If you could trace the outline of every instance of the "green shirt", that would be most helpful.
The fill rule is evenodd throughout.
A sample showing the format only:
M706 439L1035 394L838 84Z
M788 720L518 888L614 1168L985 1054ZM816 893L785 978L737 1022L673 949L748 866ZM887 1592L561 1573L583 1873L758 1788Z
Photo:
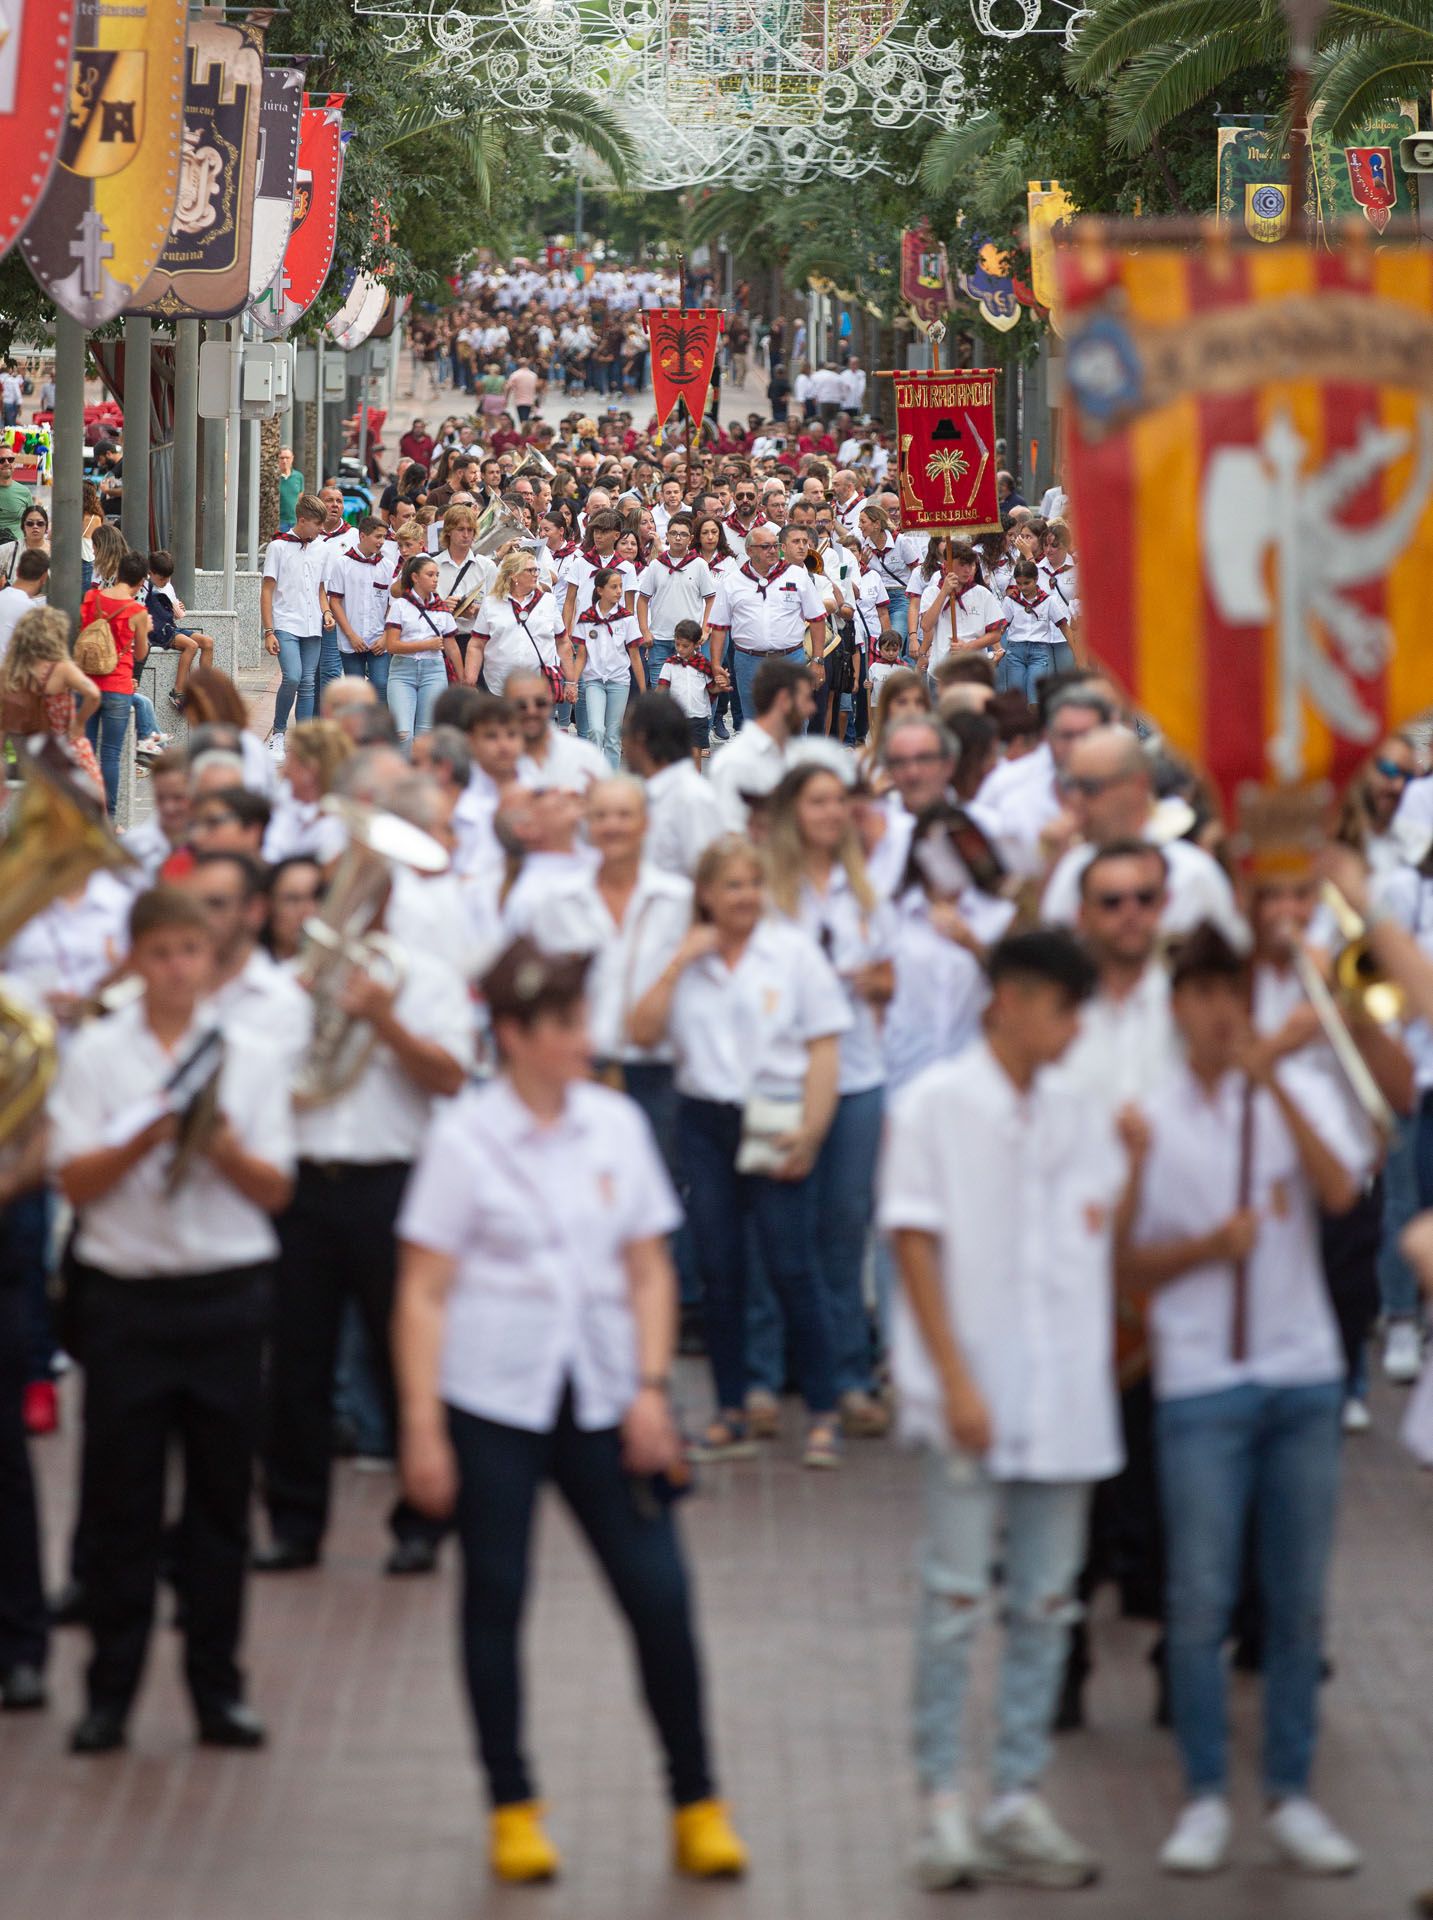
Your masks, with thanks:
M7 485L0 485L0 537L6 540L19 539L24 513L34 502L34 494L29 488L13 480Z
M289 475L279 477L279 515L281 528L287 530L293 526L298 498L304 489L304 475L295 468Z

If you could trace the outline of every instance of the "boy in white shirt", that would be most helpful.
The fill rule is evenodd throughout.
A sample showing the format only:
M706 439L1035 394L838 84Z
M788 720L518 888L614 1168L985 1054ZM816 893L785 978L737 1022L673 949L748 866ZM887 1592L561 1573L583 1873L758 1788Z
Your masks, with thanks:
M714 669L700 651L701 627L695 620L681 620L674 629L674 655L662 665L655 683L674 698L687 719L694 758L700 764L702 754L710 746L711 690Z
M1091 1486L1119 1469L1121 1453L1113 1364L1112 1256L1116 1211L1125 1199L1130 1169L1113 1124L1050 1070L1070 1046L1096 978L1093 964L1070 934L1041 930L1006 937L991 953L984 1039L919 1075L892 1105L881 1178L880 1226L892 1235L903 1288L894 1313L892 1357L905 1432L926 1444L926 1539L915 1687L915 1745L927 1823L914 1868L921 1885L938 1889L985 1880L1048 1886L1087 1885L1099 1871L1094 1855L1062 1829L1034 1791L1049 1757L1049 1738L1075 1600ZM1002 1519L1007 1612L992 1800L976 1829L960 1787L970 1656Z
M667 552L654 556L638 578L635 609L644 645L649 679L654 683L673 651L676 626L684 622L703 622L708 615L717 584L706 562L692 550L693 520L689 514L679 513L672 517L667 528Z
M376 644L382 637L394 575L383 520L371 515L358 522L358 539L352 548L331 550L325 567L324 582L328 603L336 625L344 675L370 680L380 700L385 699L391 657Z

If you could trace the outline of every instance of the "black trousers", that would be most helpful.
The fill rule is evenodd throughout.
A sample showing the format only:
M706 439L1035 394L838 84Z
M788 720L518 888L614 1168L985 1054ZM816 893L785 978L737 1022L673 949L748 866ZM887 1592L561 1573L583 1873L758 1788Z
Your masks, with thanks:
M28 1376L23 1264L16 1256L11 1229L11 1209L0 1210L0 1676L20 1663L43 1666L47 1654L48 1622L42 1585L37 1506L27 1438L23 1423L23 1395Z
M522 1743L518 1637L526 1594L531 1526L539 1487L548 1477L556 1484L587 1538L633 1634L646 1703L664 1748L673 1804L682 1807L713 1793L703 1721L701 1680L686 1576L670 1506L641 1499L647 1488L624 1471L618 1430L580 1431L573 1421L570 1396L565 1397L555 1430L535 1434L449 1408L449 1424L461 1475L457 1523L464 1563L462 1626L466 1678L492 1804L523 1802L535 1794Z
M1151 1380L1146 1376L1121 1391L1121 1412L1127 1463L1118 1475L1097 1484L1091 1502L1086 1560L1076 1588L1083 1607L1107 1580L1120 1588L1122 1612L1128 1617L1159 1621L1163 1618L1164 1542L1155 1451L1154 1403ZM1093 1667L1087 1614L1073 1628L1066 1663L1066 1688L1079 1690Z
M269 1310L272 1270L266 1266L163 1281L129 1281L86 1268L80 1298L86 1356L83 1441L84 1569L94 1650L88 1673L90 1705L126 1712L139 1685L148 1643L163 1547L167 1460L176 1442L184 1469L184 1524L178 1536L177 1580L185 1596L185 1679L200 1712L243 1696L238 1658L248 1546L252 1465L258 1437L262 1348Z
M350 1297L357 1303L367 1334L378 1390L396 1432L396 1403L392 1367L390 1326L396 1281L395 1221L410 1169L406 1163L358 1164L300 1162L293 1201L278 1223L281 1247L275 1302L262 1461L266 1502L275 1539L314 1550L322 1544L329 1517L332 1446L332 1386L343 1310ZM389 1519L396 1538L441 1538L446 1529L399 1500Z

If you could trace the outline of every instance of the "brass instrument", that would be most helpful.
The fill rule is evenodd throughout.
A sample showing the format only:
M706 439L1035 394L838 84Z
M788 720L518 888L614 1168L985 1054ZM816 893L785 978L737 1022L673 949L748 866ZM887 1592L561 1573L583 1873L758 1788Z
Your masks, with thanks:
M321 809L344 822L349 838L319 912L305 922L296 975L310 993L313 1007L313 1033L294 1080L294 1105L304 1111L328 1105L358 1083L377 1041L370 1024L351 1016L342 1005L344 990L355 973L367 973L398 989L407 971L399 944L377 928L389 896L395 866L405 866L419 873L440 873L450 864L445 848L424 830L398 816L344 797L329 796Z
M15 741L23 786L10 802L0 854L0 950L8 946L22 926L100 869L120 870L134 864L113 833L98 796L61 741L50 734ZM0 1149L10 1145L39 1111L55 1074L58 1057L54 1021L0 989Z
M1290 949L1290 957L1300 983L1349 1090L1370 1122L1385 1141L1391 1138L1397 1126L1396 1115L1377 1084L1373 1074L1358 1047L1345 1018L1316 961L1301 941L1295 940Z
M500 547L515 539L529 539L531 535L527 524L498 498L480 516L472 550L476 554L486 558L492 557Z
M1324 883L1320 898L1338 927L1345 944L1334 960L1334 975L1340 998L1382 1028L1401 1021L1406 1007L1403 989L1385 974L1370 949L1366 924L1341 891L1330 881Z
M522 464L518 466L511 477L545 478L550 479L554 477L557 470L555 465L537 447L532 447L527 452Z

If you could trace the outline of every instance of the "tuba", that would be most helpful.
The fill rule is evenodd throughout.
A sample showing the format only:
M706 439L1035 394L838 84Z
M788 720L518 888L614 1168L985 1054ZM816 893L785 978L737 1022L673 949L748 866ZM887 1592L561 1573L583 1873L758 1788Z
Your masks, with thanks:
M499 548L512 541L531 538L530 528L499 498L493 502L480 516L472 550L481 557L491 558Z
M336 868L320 912L306 921L296 976L312 997L313 1033L294 1080L294 1107L308 1111L331 1103L358 1083L376 1044L371 1025L348 1014L342 1003L345 987L356 972L368 973L397 990L407 972L399 944L376 927L388 900L395 866L429 874L444 871L450 862L445 848L427 832L401 817L345 797L331 796L322 803L322 810L342 821L350 837Z
M40 735L15 742L22 781L21 791L11 799L0 854L0 950L6 947L25 924L98 869L119 870L133 865L111 828L91 784L56 736ZM39 1111L55 1073L58 1056L53 1020L0 989L0 1151L10 1146Z

